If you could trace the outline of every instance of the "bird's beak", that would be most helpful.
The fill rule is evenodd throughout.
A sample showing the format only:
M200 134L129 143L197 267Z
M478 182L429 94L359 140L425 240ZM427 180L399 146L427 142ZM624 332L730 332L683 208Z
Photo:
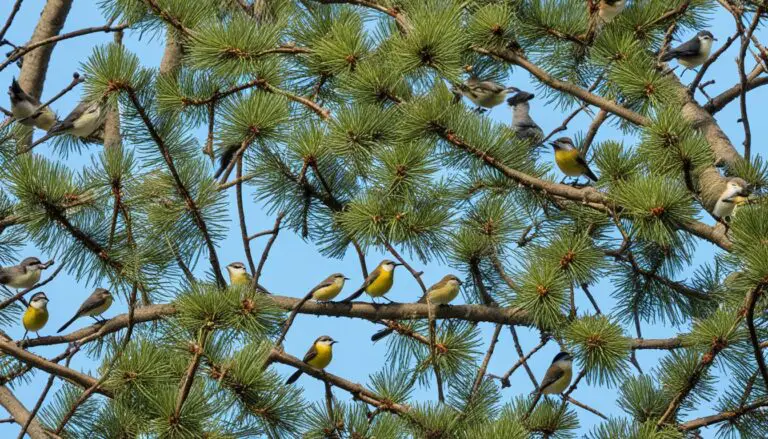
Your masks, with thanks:
M713 41L718 41L718 39L714 37L713 36Z
M515 87L508 87L508 92L515 93L517 93L521 91L521 90Z
M401 263L393 263L394 268L395 267L404 265Z
M334 340L332 340L331 343L332 345L338 343L338 341Z
M350 280L350 278L346 277L342 278L345 280Z

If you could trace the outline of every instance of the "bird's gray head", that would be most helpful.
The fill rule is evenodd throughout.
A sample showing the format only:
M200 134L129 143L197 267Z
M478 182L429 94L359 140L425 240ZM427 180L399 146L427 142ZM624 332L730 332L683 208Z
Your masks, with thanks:
M706 30L704 30L697 33L697 38L701 41L717 41L717 40L713 35L712 33Z
M572 357L570 353L564 351L560 351L554 358L552 362L553 364L559 362L572 362Z
M39 259L40 258L34 257L26 257L20 264L20 266L24 268L26 271L40 269L44 267L40 267L43 265Z
M727 182L725 192L730 196L737 195L741 195L745 196L749 195L748 184L745 180L737 177L731 177Z
M450 282L452 282L458 285L462 285L462 281L456 276L452 274L450 274L445 276L444 275L443 281Z
M34 294L31 298L29 302L30 306L40 309L44 309L49 301L47 297L44 292L39 292Z
M383 259L379 265L383 270L390 271L394 270L394 268L402 264L386 259L384 261Z
M245 272L246 270L244 263L240 262L233 262L228 265L227 266L228 271L231 273Z
M528 102L536 96L534 94L523 91L520 91L508 98L507 101L508 105L513 106L513 107L522 103Z
M330 346L338 342L334 340L329 336L325 335L322 336L318 337L315 342L315 344L321 344Z
M331 275L331 278L335 280L349 280L349 278L345 277L344 274L340 273L335 273Z
M576 149L571 139L567 137L562 137L550 143L555 150L569 150Z
M97 295L101 298L105 298L113 296L111 292L103 288L96 288L94 292Z

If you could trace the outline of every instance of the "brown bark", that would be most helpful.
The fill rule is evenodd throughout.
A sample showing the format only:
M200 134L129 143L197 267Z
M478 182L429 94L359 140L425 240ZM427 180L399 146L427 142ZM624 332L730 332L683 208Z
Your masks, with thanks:
M183 47L180 38L177 34L177 31L172 26L168 26L166 32L166 44L159 70L160 75L175 74L181 66L183 53Z
M104 148L119 148L122 146L120 132L120 122L119 109L116 104L115 107L110 109L105 121L103 139ZM118 45L122 45L123 31L119 31L114 34L114 43Z
M15 422L20 425L24 425L31 414L15 396L8 387L3 385L4 386L0 386L0 405L11 415ZM33 439L47 439L48 437L44 429L37 419L32 419L27 429L27 434Z

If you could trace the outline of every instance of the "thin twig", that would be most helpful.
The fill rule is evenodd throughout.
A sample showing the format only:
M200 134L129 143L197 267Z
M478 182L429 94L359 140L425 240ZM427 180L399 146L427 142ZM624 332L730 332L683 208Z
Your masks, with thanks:
M723 45L709 57L699 69L699 71L689 87L689 92L692 96L702 80L707 70L732 44L738 37L739 33L738 29L735 34L727 38Z
M2 29L0 29L0 42L4 41L5 36L13 21L21 6L23 0L16 0L6 21Z
M361 267L362 275L364 279L368 277L368 272L364 254L360 246L355 239L350 239L358 255L359 262Z
M506 388L511 386L509 379L514 372L521 366L534 354L546 345L550 338L545 336L546 337L542 337L541 341L525 355L520 357L516 363L501 377L491 376L500 380L502 388Z
M72 81L66 87L47 101L41 104L33 110L30 116L21 119L18 121L22 123L28 119L33 118L43 109L47 107L59 99L85 80L79 73L74 72Z
M425 273L422 271L418 271L413 268L394 248L389 242L383 239L383 243L386 249L407 269L417 282L421 288L422 292L426 292L427 288L421 279L421 276Z
M274 344L277 348L281 345L285 338L297 314L303 305L310 299L311 299L316 289L313 288L298 302L291 312L283 327L279 336Z
M475 394L479 388L485 376L486 371L489 363L492 356L502 328L503 328L503 324L496 324L488 349L479 369L472 389L472 394Z
M251 238L248 237L247 227L245 219L243 196L242 181L236 185L236 200L240 227L244 250L249 266L251 274L255 272L255 266L252 255L250 244ZM236 173L236 179L242 177L243 165L242 157L237 158Z
M56 377L56 374L50 374L49 378L42 392L35 405L31 411L18 436L17 439L23 439L29 426L33 419L37 414L47 396L47 395L51 388ZM72 357L80 348L72 348L74 349L67 348L67 355L65 363L65 367L69 367Z
M597 303L588 288L588 285L585 283L581 283L581 287L583 291L595 309L595 310L598 315L602 314L600 309Z
M745 317L750 337L758 367L766 386L768 386L768 371L757 334L754 322L754 315L756 303L762 294L762 288L755 288L750 291L747 297L746 302L747 312Z
M515 349L517 353L521 360L522 364L535 388L538 389L539 385L537 380L535 376L527 363L527 357L524 356L522 348L514 325L510 325L509 327L512 335ZM533 354L534 349L529 356ZM543 344L539 345L543 347ZM513 371L514 369L510 370Z
M189 394L193 383L195 374L199 366L206 342L209 330L206 328L202 328L197 343L189 347L193 352L193 356L191 360L181 384L177 397L174 412L172 416L172 420L178 421L180 418L183 405Z
M280 228L281 222L285 215L285 212L280 212L276 218L274 226L272 235L266 245L263 252L257 268L254 274L253 279L253 286L255 287L258 283L260 277L265 263L268 256L271 248L275 241L278 235Z

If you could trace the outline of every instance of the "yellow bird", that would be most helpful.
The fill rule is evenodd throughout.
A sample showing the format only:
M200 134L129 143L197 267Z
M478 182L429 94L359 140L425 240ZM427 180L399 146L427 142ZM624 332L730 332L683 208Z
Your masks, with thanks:
M438 282L430 287L417 303L427 303L427 296L431 304L442 305L446 305L456 298L459 292L462 283L459 278L454 275L450 274L445 276ZM391 334L393 330L388 328L377 332L371 337L371 341L375 342Z
M226 266L230 279L230 284L233 286L241 286L250 285L251 281L251 276L246 270L245 265L241 262L233 262Z
M338 342L326 335L323 335L316 339L312 346L305 355L303 359L303 362L317 369L323 369L328 366L332 359L332 345ZM286 384L290 384L294 382L302 375L303 371L298 369L295 373L290 376L286 382Z
M575 177L578 182L578 177L584 175L597 183L598 177L593 173L579 151L574 145L570 138L563 137L551 142L554 150L555 161L560 170L568 177Z
M320 301L329 301L335 298L342 290L346 280L349 279L340 273L334 273L313 288L312 295L313 299Z
M357 298L364 292L373 298L382 297L390 290L393 284L394 273L394 269L402 264L385 259L374 269L364 281L363 285L354 293L341 302L349 302Z
M26 339L28 332L32 331L36 333L38 337L40 336L38 331L44 327L48 321L49 315L47 308L48 299L44 292L37 292L31 298L29 304L22 318L22 322L25 329L25 332L22 340Z
M85 300L78 310L75 315L60 328L56 333L60 333L78 318L84 316L89 316L93 318L99 323L99 319L95 316L99 316L109 309L113 302L113 297L111 292L103 288L96 288L94 292Z

